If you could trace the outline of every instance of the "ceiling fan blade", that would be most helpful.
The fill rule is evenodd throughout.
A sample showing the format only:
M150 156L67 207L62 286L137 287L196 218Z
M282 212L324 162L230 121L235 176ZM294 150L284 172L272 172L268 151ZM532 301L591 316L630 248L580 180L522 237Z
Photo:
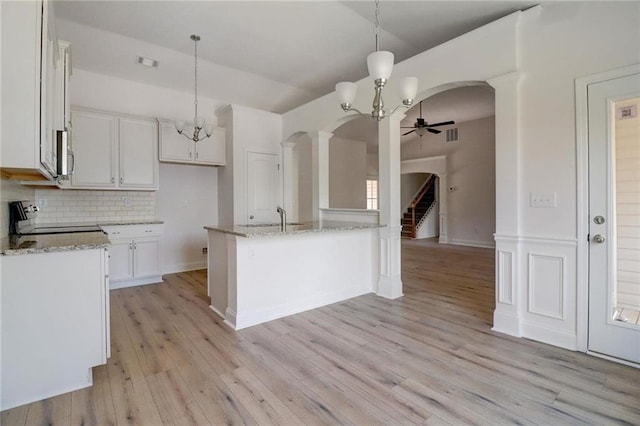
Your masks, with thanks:
M429 128L427 128L427 131L431 133L436 134L443 133L439 130Z
M407 132L401 135L403 136L407 135L411 133L415 132L415 129L412 130Z
M428 127L432 127L441 126L452 125L456 123L453 121L446 121L444 122L435 123L431 124L428 124Z

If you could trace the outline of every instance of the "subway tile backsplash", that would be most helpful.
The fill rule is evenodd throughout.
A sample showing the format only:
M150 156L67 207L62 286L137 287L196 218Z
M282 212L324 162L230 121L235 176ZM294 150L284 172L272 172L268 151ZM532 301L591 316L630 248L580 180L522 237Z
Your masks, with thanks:
M38 189L35 192L35 201L40 209L36 222L37 224L52 223L83 222L91 223L124 221L131 220L155 220L155 192L129 191L109 191Z

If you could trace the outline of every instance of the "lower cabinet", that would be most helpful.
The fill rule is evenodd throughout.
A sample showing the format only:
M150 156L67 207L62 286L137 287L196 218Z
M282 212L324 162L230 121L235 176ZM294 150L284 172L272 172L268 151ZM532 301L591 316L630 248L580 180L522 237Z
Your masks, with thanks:
M1 327L2 352L0 368L2 372L0 409L4 410L92 385L92 367L105 364L110 353L108 266L107 250L97 248L84 250L5 256L0 256L0 266L2 270Z
M111 242L110 253L110 288L113 289L158 282L162 281L161 259L162 247L162 225L157 224L149 225L125 225L103 226L102 228L108 235Z

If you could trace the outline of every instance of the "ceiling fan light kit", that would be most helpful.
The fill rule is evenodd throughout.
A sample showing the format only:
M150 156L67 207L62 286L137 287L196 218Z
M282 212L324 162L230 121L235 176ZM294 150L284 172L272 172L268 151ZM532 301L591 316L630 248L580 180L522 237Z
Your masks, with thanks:
M400 127L407 129L413 129L402 134L402 136L408 135L414 132L421 138L427 132L440 135L441 131L433 128L435 127L452 125L456 123L453 121L448 121L430 124L426 122L422 115L422 100L419 104L419 116L416 120L415 124L410 127Z
M213 130L213 125L203 120L198 114L198 57L197 44L201 39L200 35L191 34L190 39L194 41L194 56L195 60L194 73L194 93L195 91L194 104L193 135L188 135L184 133L185 121L181 120L176 120L174 124L177 132L193 142L197 142L204 139L211 137ZM203 138L199 133L204 129L205 136Z
M394 53L387 51L382 51L378 50L380 30L379 0L375 0L375 40L376 50L367 56L367 65L369 74L374 80L374 88L375 92L371 117L379 121L383 119L386 115L382 94L383 87L387 84L388 80L392 74L394 62ZM342 109L346 112L353 111L361 115L367 116L352 106L357 90L357 85L352 82L339 82L335 87ZM408 108L412 105L417 93L418 81L416 77L405 77L400 82L400 92L403 100L401 105L396 106L392 113L402 106Z

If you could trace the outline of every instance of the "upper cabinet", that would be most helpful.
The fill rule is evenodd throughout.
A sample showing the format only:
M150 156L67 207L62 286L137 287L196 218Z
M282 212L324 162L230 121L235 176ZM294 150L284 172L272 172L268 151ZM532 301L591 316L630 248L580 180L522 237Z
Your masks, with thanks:
M70 188L128 190L158 190L158 129L156 120L77 108L73 108L71 113L73 126L71 145L75 155L75 169L71 179Z
M56 132L68 129L68 79L70 71L69 43L58 42L55 34L50 2L39 0L19 2L1 2L1 49L2 63L12 65L2 67L2 143L0 159L0 166L4 177L33 180L38 179L54 179L57 174Z
M188 164L221 166L225 165L225 129L217 127L213 130L211 137L195 142L188 139L184 136L177 133L173 122L166 120L158 120L160 128L160 150L159 159L163 162L183 163ZM185 129L189 129L188 125Z

